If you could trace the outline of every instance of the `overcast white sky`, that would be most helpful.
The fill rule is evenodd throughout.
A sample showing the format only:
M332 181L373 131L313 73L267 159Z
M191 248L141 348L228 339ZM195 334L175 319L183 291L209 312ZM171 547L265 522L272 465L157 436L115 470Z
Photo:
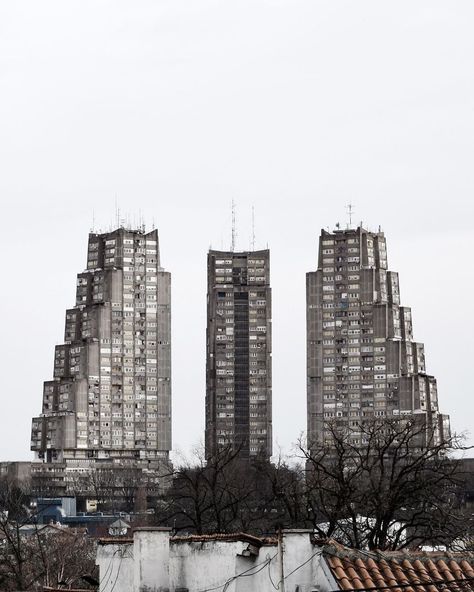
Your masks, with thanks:
M105 1L0 0L0 169L2 277L0 460L29 460L30 418L41 411L42 382L52 378L54 345L62 342L65 309L75 303L75 275L85 267L87 238L95 211L96 228L110 229L117 197L122 213L138 220L140 210L150 228L154 219L159 230L163 266L173 274L173 414L174 448L186 452L202 440L204 424L206 295L206 253L209 246L229 248L232 198L237 202L238 249L249 248L251 207L255 207L257 247L270 246L273 296L274 444L288 451L306 424L305 323L305 272L315 269L319 229L346 222L345 204L355 203L356 219L387 232L389 268L399 272L402 303L413 308L415 339L425 342L428 371L437 377L441 410L450 414L455 431L472 430L474 415L472 368L473 354L474 82L474 2L438 1L195 0Z

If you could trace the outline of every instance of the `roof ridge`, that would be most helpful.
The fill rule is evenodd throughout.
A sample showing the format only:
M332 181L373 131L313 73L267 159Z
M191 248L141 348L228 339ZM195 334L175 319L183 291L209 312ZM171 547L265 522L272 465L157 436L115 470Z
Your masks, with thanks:
M213 533L205 534L175 535L169 538L171 542L188 541L194 541L198 542L200 541L223 540L229 539L236 540L245 540L262 546L268 538L266 537L259 537L243 532L236 532L234 533Z

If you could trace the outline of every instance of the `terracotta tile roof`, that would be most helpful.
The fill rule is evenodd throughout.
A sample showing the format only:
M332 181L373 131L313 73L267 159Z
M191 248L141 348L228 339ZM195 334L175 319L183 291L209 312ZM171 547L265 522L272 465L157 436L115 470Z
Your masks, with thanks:
M100 545L115 544L133 544L133 538L127 537L122 537L116 536L118 537L103 537L98 540L98 544Z
M201 535L193 535L181 536L179 535L171 537L170 541L178 543L183 542L199 542L222 541L243 541L254 545L260 547L266 544L276 544L276 539L262 538L245 533L241 532L237 533L224 533Z
M228 542L237 541L241 541L260 547L264 545L273 545L277 544L277 539L269 537L258 537L242 532L237 533L221 533L201 535L176 535L170 537L170 543L197 542L201 542L224 541ZM99 539L98 543L102 545L111 544L133 544L133 538L129 537L104 537Z
M366 590L381 590L383 592L474 592L474 553L426 552L408 551L384 552L367 552L350 549L332 543L324 546L324 554L328 564L341 590L349 591Z

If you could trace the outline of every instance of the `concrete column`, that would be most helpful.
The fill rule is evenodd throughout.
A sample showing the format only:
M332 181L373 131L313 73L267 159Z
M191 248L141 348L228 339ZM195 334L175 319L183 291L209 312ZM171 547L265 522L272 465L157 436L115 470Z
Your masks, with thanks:
M169 592L170 588L169 573L169 567L170 549L169 544L170 532L171 528L161 527L143 527L134 530L134 592Z
M312 530L308 529L288 529L281 532L279 544L281 573L279 578L283 580L280 586L280 590L287 592L295 590L298 585L300 590L309 591L316 589L312 586L317 582L317 568L320 564L319 549L311 541Z

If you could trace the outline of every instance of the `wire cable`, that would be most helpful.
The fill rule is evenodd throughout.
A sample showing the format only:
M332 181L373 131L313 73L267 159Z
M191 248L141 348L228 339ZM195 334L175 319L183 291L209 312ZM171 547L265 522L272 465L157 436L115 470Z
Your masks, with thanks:
M320 549L314 553L305 561L299 565L289 573L285 575L278 581L276 586L271 577L270 568L269 571L269 578L272 585L275 590L280 590L280 584L282 583L293 574L304 566L311 561L314 557L322 555L323 551L324 550ZM352 592L350 591L343 591L346 592ZM341 591L336 591L339 592Z
M100 572L99 574L100 578L99 585L99 590L108 575L110 570L111 570L113 562L115 558L115 556L118 551L118 549L116 549L113 553L109 561L108 567L105 571L105 573L101 576Z
M110 576L110 580L112 577L113 569L113 565L115 557L119 552L120 558L117 574L111 589L110 588L110 592L114 589L118 579L121 567L122 562L126 554L127 550L121 546L114 551L110 560L109 565L105 573L101 578L99 584L99 591L102 587L102 585L107 576ZM128 555L128 559L132 556Z
M116 577L115 576L115 580L110 590L110 592L114 592L113 591L117 583L119 576L122 564L124 558L124 554L123 553L120 555L120 559Z
M212 588L208 588L198 591L201 592L213 592L222 588L222 592L225 592L230 584L235 580L241 577L249 577L254 575L258 573L264 569L277 555L277 553L271 557L267 557L264 562L252 566L248 569L238 574L227 579L224 583ZM248 573L257 568L261 568L256 571L252 573Z
M268 565L270 565L272 559L268 559L258 570L252 573L242 574L240 574L229 579L225 584L223 588L223 592L227 592L226 591L231 583L240 577L249 577L255 575L261 571Z

